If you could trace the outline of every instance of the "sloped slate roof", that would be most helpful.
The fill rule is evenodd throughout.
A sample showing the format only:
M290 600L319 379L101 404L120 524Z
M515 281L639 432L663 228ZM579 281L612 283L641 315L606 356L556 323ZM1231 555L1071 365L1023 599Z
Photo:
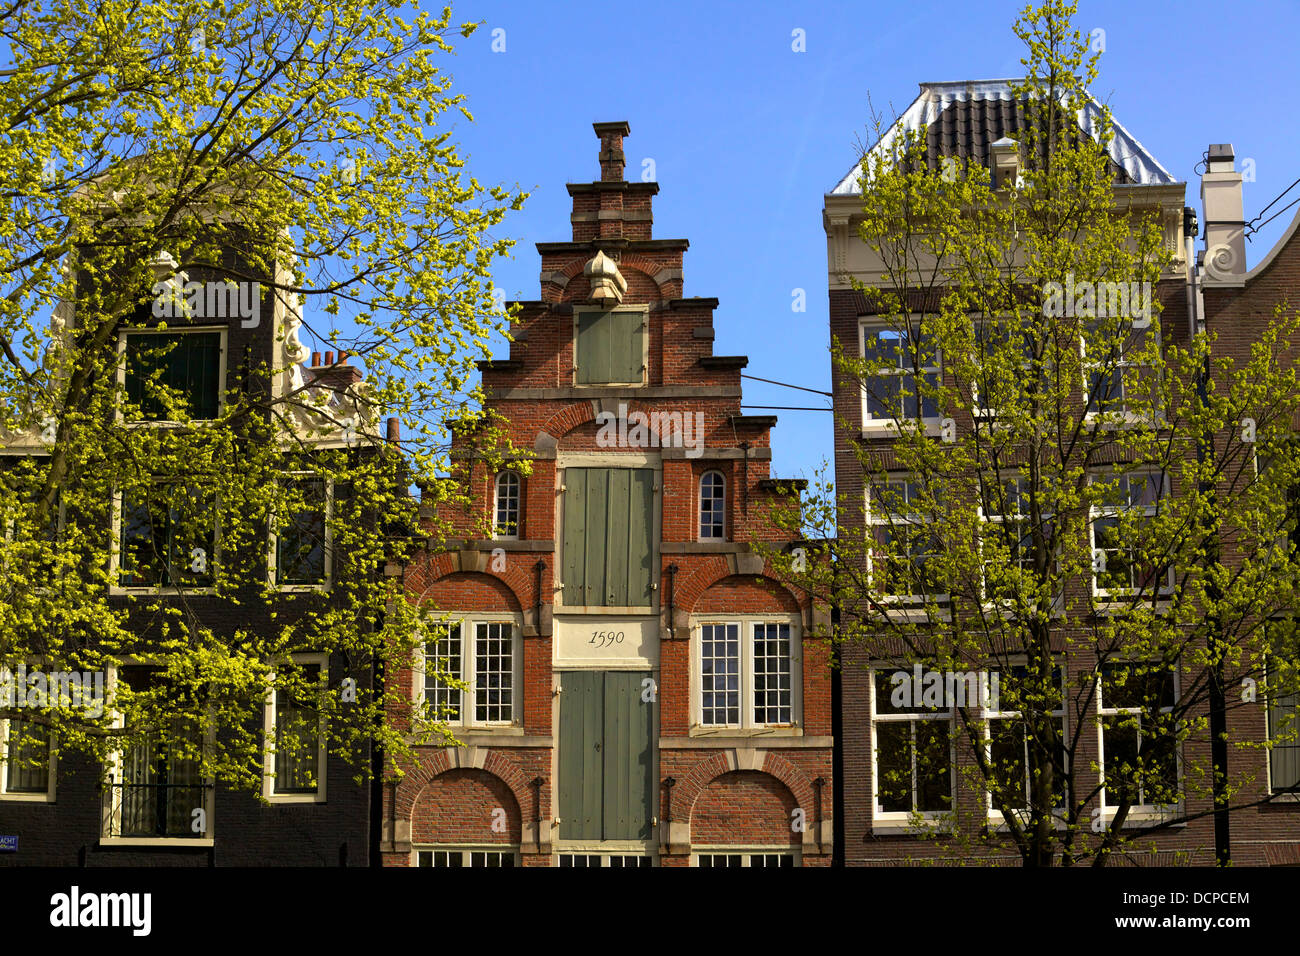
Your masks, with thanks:
M927 127L927 161L936 168L940 158L950 156L975 161L987 166L990 160L990 145L1002 138L1015 139L1021 124L1022 102L1012 96L1013 79L986 80L920 84L920 94L870 151L877 154L888 152L900 130L914 131ZM1113 135L1109 151L1117 183L1148 185L1171 184L1177 180L1112 116ZM1096 140L1100 130L1101 105L1092 97L1077 116L1079 128ZM855 164L831 191L830 195L851 195L859 193L860 164Z

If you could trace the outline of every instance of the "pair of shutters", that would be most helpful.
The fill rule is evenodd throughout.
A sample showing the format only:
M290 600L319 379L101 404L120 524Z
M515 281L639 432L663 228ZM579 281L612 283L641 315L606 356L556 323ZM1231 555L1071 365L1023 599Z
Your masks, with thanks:
M576 368L576 384L640 384L643 379L643 342L645 315L638 311L611 311L607 312L580 312L577 317Z
M571 671L562 673L559 745L559 792L560 840L642 840L650 838L654 789L652 702L645 700L644 688L652 673L627 671Z
M652 603L652 541L654 497L654 473L653 469L571 468L565 469L563 559L564 605L573 606L649 607Z

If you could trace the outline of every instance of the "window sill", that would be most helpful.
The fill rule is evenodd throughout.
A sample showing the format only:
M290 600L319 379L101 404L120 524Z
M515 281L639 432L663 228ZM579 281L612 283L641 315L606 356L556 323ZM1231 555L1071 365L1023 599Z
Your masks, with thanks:
M1185 813L1182 805L1145 805L1130 808L1122 829L1140 829L1153 824L1167 824L1184 817ZM1115 808L1103 807L1100 819L1110 826L1116 813ZM1171 823L1175 827L1184 828L1188 824L1184 821Z
M325 593L330 589L332 582L324 582L315 584L283 584L277 583L272 585L272 589L279 593Z
M899 421L891 420L864 419L861 431L861 438L868 439L897 438L904 429ZM940 418L926 418L921 421L921 429L926 437L940 437L942 429ZM906 424L909 431L915 431L915 423L909 420Z
M887 836L913 836L925 833L948 833L955 832L956 826L951 814L947 813L939 815L924 815L919 818L913 815L890 813L885 815L878 812L872 815L871 833Z
M694 738L751 738L774 737L803 737L803 728L797 725L779 725L767 727L719 727L693 724L688 728L688 736Z
M1119 595L1094 593L1093 602L1094 613L1105 616L1113 616L1137 610L1146 610L1155 613L1168 613L1172 600L1168 597L1159 597L1154 599L1140 598L1135 595L1129 598Z
M1167 421L1162 417L1155 418L1125 413L1101 412L1085 412L1084 420L1086 424L1095 426L1102 429L1115 430L1148 428L1155 429L1168 427Z
M654 607L649 605L645 606L578 606L556 605L553 610L554 615L611 615L648 617L656 614Z
M46 803L51 804L56 803L54 795L47 792L40 793L0 793L0 802Z
M1281 791L1283 792L1270 793L1270 798L1268 802L1271 804L1293 804L1300 805L1300 793L1292 791ZM5 799L1 794L0 799Z
M327 802L324 794L318 793L289 794L285 793L267 793L263 795L267 803L281 805L300 805L323 804Z
M177 847L210 848L215 845L214 837L198 838L141 838L101 837L98 844L103 847Z
M217 595L217 588L210 586L197 588L117 586L113 585L108 588L108 595L116 597L129 596L146 596L169 597L194 596L213 596Z
M881 602L886 604L885 616L888 620L899 623L926 623L934 621L945 623L950 622L952 618L950 609L946 606L947 596L942 599L931 602L918 601L908 602L900 599L896 604L892 601Z
M990 810L987 819L987 830L998 833L1006 833L1010 831L1005 819L1001 813L995 810ZM1067 822L1064 818L1062 813L1055 813L1052 826L1054 831L1062 831L1068 828ZM1022 826L1029 824L1030 818L1028 811L1016 811L1015 814Z

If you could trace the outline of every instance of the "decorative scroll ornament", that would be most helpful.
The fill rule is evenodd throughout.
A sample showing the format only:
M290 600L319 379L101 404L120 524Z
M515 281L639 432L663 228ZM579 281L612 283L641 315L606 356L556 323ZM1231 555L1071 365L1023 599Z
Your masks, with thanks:
M619 271L616 263L601 251L597 251L596 255L584 265L584 273L591 281L591 301L607 306L620 304L627 289L626 281Z

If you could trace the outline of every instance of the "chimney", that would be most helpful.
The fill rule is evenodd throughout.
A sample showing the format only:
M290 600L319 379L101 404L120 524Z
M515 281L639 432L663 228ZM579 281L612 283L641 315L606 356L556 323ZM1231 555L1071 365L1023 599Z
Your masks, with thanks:
M400 419L397 417L388 417L386 423L386 437L388 442L392 444L397 444L400 440Z
M1231 144L1211 144L1207 152L1206 171L1201 178L1201 194L1205 218L1204 237L1206 249L1204 259L1205 281L1209 283L1239 281L1246 271L1242 186L1243 176L1235 170L1235 154Z
M330 366L334 365L334 352L331 350L325 352L325 365Z
M630 126L625 120L621 122L594 123L593 127L601 143L599 157L601 172L601 182L623 182L625 175L625 158L623 148L623 138L630 134Z

